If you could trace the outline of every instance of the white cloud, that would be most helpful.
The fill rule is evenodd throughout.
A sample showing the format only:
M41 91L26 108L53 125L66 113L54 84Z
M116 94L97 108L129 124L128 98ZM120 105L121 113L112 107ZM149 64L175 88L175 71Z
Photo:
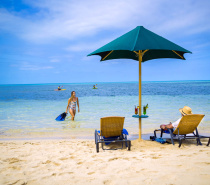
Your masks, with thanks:
M46 16L44 20L37 23L31 25L28 29L32 30L23 35L28 40L35 38L47 40L48 39L58 38L73 39L89 35L96 33L101 30L106 29L124 27L124 24L128 22L130 17L127 13L131 11L136 6L131 6L133 0L129 3L125 1L120 3L117 1L107 1L102 3L102 1L65 1L61 4L58 2L54 1L50 4L46 4L41 2L40 6L49 10L51 16Z
M51 59L50 62L55 63L57 63L61 61L58 59Z
M30 41L43 43L56 40L57 39L76 39L93 35L101 31L120 29L128 31L137 26L142 25L151 30L160 32L167 30L167 32L176 33L177 30L182 30L183 33L188 34L199 33L210 30L210 24L208 19L209 15L209 1L195 1L191 0L183 1L169 1L165 0L157 1L149 0L145 1L133 0L120 0L116 1L110 0L103 1L93 0L84 1L80 0L75 1L71 0L50 0L38 0L34 1L24 0L30 6L39 10L35 13L27 16L20 12L19 13L9 12L3 9L0 9L0 25L3 30L8 30L21 37ZM77 51L80 48L75 47L70 49Z
M32 71L41 70L48 69L52 69L55 67L49 66L40 66L28 63L29 62L21 62L23 63L16 65L18 64L13 64L9 66L19 68L19 70L25 70Z
M12 32L14 34L19 35L23 32L25 27L27 27L28 24L32 24L31 23L30 19L29 21L16 14L12 12L10 12L5 9L0 8L0 26L1 28L0 33L1 31Z
M51 66L39 66L28 64L26 64L22 66L18 69L23 70L33 70L31 71L37 70L50 69L54 68Z
M65 49L65 50L75 52L87 51L91 51L95 50L100 47L101 47L106 44L110 42L116 38L113 37L108 37L110 38L102 39L101 39L97 41L91 41L81 42L81 41L78 43L72 45L66 48Z
M208 47L210 46L210 42L203 42L202 44L198 44L193 47L197 49Z

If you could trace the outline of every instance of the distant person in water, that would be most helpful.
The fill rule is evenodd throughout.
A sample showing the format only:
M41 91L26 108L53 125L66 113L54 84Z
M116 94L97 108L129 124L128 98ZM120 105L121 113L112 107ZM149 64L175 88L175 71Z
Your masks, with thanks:
M160 125L160 128L164 130L171 129L175 129L178 125L181 119L180 117L178 120L172 123L170 122L169 124L165 125ZM192 114L192 109L190 107L186 106L184 106L184 107L179 109L179 110L181 113L181 118L183 116Z
M58 90L61 90L61 87L59 85Z
M68 103L66 110L66 114L69 109L69 113L71 114L71 120L74 120L76 113L76 103L78 107L78 112L80 112L79 105L79 101L77 96L76 98L76 92L74 91L71 92L71 97L69 98Z

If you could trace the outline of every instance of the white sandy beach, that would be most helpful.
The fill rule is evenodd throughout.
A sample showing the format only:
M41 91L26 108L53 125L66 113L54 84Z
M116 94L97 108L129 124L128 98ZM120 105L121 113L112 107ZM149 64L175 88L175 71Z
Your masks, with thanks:
M130 152L126 149L118 150L109 150L103 151L100 147L100 152L96 153L94 140L89 140L71 139L69 140L16 140L0 141L0 184L23 184L32 185L47 184L51 185L76 184L111 184L157 184L164 185L162 184L202 185L207 185L210 181L210 147L205 146L208 140L202 140L203 146L196 146L196 141L184 141L180 149L177 144L174 146L170 144L161 144L154 141L147 141L143 140L139 142L138 140L132 141L132 147Z

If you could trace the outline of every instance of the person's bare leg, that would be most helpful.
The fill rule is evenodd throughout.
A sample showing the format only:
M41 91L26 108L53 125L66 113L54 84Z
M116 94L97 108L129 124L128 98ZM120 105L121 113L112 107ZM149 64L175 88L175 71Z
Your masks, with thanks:
M74 118L76 114L76 110L73 110L74 116Z
M75 115L74 110L73 111L70 107L69 112L71 115L71 120L74 120Z

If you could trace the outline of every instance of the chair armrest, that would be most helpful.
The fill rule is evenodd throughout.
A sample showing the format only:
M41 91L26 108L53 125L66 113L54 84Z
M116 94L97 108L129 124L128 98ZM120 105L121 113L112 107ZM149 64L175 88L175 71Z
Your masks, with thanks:
M161 131L161 129L155 129L157 130L153 130L156 131Z

